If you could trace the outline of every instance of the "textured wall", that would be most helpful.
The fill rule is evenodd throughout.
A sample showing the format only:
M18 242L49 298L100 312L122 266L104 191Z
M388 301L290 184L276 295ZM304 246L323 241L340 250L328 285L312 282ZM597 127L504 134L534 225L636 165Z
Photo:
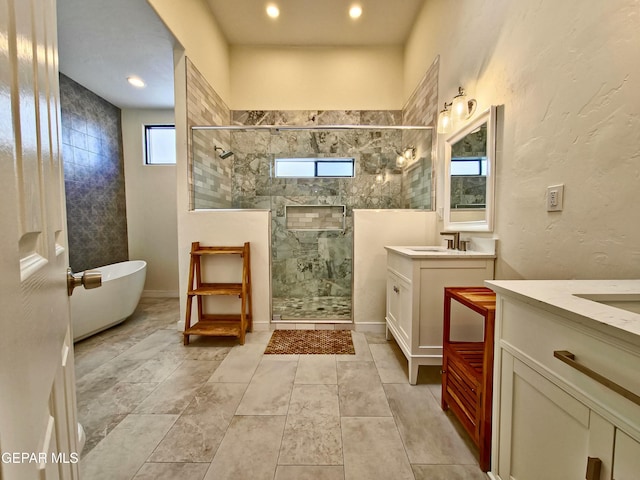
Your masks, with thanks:
M406 50L405 79L411 83L430 59L440 56L440 95L443 100L452 98L460 84L478 101L480 111L492 104L504 106L498 129L495 235L500 239L495 278L561 279L566 278L638 278L640 270L640 224L636 207L640 177L640 62L637 55L640 42L640 18L637 0L612 0L604 2L588 2L588 8L578 8L578 1L528 0L512 2L506 0L464 1L429 0L421 12ZM546 187L565 183L564 211L546 212ZM447 17L446 26L440 21Z
M128 250L126 208L120 109L114 106L67 77L60 74L61 120L70 265L74 272L128 260Z

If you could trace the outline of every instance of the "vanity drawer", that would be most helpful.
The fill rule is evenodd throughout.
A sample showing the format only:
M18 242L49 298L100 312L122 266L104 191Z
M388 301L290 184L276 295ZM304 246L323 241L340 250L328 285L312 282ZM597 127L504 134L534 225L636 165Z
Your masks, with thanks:
M395 274L403 277L410 282L412 278L413 274L413 261L412 259L396 253L392 252L388 252L387 259L387 268Z
M564 388L595 410L605 413L600 407L606 404L610 413L618 420L630 426L640 435L640 406L625 398L620 394L596 381L587 374L564 362L554 356L554 352L567 351L573 353L576 362L634 393L640 396L640 353L635 348L620 341L565 318L517 300L499 295L497 305L497 337L501 339L497 347L504 348L553 382Z

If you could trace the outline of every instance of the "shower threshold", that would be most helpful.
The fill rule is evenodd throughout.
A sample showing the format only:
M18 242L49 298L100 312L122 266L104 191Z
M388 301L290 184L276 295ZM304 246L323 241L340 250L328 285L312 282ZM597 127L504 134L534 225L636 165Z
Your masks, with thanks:
M272 318L276 321L280 321L285 322L290 321L299 323L302 321L348 323L352 322L351 301L351 297L324 296L320 297L273 297L272 302Z

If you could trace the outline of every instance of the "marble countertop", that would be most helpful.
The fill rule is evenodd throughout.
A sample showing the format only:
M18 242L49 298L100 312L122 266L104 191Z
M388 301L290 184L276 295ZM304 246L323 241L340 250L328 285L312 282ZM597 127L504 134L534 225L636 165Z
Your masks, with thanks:
M524 302L540 308L640 346L640 314L601 302L610 302L620 305L626 305L637 311L640 304L640 280L486 280L485 284L499 294L513 297Z
M385 246L385 250L394 252L404 256L416 259L426 259L465 258L490 259L496 258L496 254L488 252L470 250L464 251L454 250L450 250L445 247L435 246Z

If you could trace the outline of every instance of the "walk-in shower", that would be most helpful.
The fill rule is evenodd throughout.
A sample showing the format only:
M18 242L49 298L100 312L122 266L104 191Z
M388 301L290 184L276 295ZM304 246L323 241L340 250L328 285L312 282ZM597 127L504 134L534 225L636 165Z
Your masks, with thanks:
M431 127L351 126L296 127L279 125L266 126L192 127L191 203L194 209L269 209L271 213L271 265L272 320L277 321L351 322L352 310L354 209L374 209L431 208L432 190Z

